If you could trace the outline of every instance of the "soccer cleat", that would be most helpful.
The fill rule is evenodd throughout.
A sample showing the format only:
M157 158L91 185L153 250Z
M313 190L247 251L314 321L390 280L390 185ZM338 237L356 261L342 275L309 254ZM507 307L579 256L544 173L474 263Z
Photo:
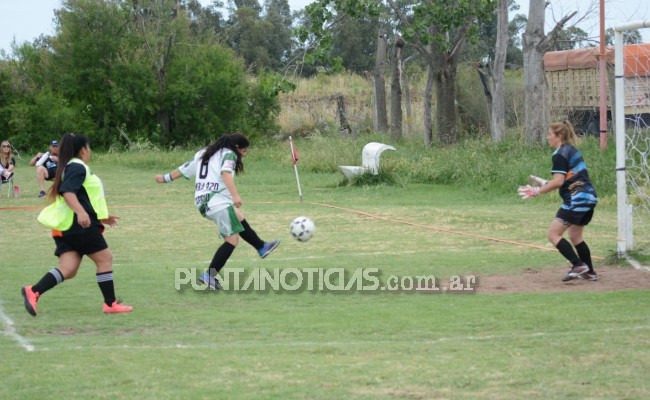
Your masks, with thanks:
M46 192L44 191L40 191L38 197L41 198L45 197L46 196Z
M596 272L594 271L589 271L580 276L581 279L592 281L596 281L598 280L598 276Z
M31 286L26 286L21 289L21 292L24 300L24 304L27 311L30 315L34 316L38 315L37 314L36 304L40 295L39 293L33 291Z
M265 258L266 257L277 248L280 242L280 240L274 240L270 242L265 242L263 247L262 248L258 250L258 252L261 258Z
M222 287L216 278L209 275L209 273L205 272L204 273L200 275L199 280L209 287L211 291L212 290L220 290L224 289Z
M589 268L588 266L584 264L580 264L580 265L575 266L569 270L569 271L562 279L562 281L566 282L583 276L584 275L589 272Z
M108 306L105 302L103 305L103 311L105 314L118 313L131 312L134 308L131 306L121 304L116 301L114 301L111 306Z

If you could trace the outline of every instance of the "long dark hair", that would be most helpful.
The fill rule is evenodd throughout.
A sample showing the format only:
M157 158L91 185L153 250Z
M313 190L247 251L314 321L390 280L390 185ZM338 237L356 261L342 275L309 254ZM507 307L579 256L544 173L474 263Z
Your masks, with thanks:
M235 171L238 173L244 173L244 168L242 158L239 151L249 147L249 141L246 136L240 133L224 134L217 139L214 143L210 144L202 156L202 164L207 164L212 156L218 151L224 148L230 149L235 153L237 158L236 162Z
M88 147L90 144L89 140L85 135L74 133L65 133L59 142L59 153L56 174L52 185L49 190L48 197L49 200L54 201L59 193L58 194L63 178L63 173L69 161L73 158L78 156L83 147Z

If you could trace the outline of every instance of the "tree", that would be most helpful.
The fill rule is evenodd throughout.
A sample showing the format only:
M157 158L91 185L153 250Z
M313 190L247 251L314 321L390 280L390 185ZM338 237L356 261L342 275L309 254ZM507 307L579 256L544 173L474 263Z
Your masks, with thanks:
M588 36L587 32L575 26L571 26L566 29L562 29L558 30L556 38L554 43L550 50L555 51L559 51L575 49L577 47L584 47Z
M643 42L642 35L638 29L636 30L623 32L623 40L624 44L639 44ZM608 28L605 34L606 46L614 46L614 37L615 37L613 28Z
M495 4L493 0L469 0L457 2L451 2L444 0L431 0L413 5L412 19L408 17L394 0L387 0L402 25L406 42L411 42L426 61L428 66L428 76L425 91L425 145L431 145L433 134L431 115L431 95L434 85L436 92L437 122L438 140L443 145L455 144L457 137L456 108L455 104L456 96L456 72L461 53L467 40L475 40L478 30L477 21L491 14Z
M495 141L501 141L505 136L505 102L504 75L506 59L506 53L508 45L508 0L499 0L497 10L497 30L495 50L495 59L491 69L493 80L493 91L491 113L491 125L492 139Z
M547 103L546 79L545 77L543 55L552 47L559 32L563 27L577 12L574 12L562 18L548 35L544 35L545 9L548 3L537 0L530 0L528 22L523 37L524 72L525 100L525 130L526 140L530 143L543 143L550 120L550 114Z
M287 0L265 0L265 14L262 20L271 28L266 34L267 50L269 54L270 63L269 67L275 71L279 71L289 58L291 52L292 40L292 24L293 20Z

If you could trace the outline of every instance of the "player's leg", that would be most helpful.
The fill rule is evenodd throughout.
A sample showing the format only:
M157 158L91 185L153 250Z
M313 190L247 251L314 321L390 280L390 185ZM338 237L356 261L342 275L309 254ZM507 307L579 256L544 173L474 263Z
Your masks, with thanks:
M241 238L248 243L257 250L260 257L264 258L274 251L279 244L281 240L274 240L269 242L265 242L259 237L255 231L249 224L246 219L244 215L239 209L235 209L237 217L241 224L244 229L240 234Z
M33 316L37 316L36 304L39 298L47 291L53 288L57 285L61 283L66 279L70 279L75 276L81 262L81 255L74 250L69 250L57 255L59 256L59 264L58 268L51 268L35 285L23 287L21 290L23 297L26 310ZM62 247L57 242L57 254Z
M206 218L211 220L217 225L218 229L219 235L224 238L224 241L214 254L210 264L208 270L200 276L200 280L209 286L212 290L218 290L222 288L217 280L218 273L225 265L239 243L240 234L244 229L238 218L238 215L235 208L231 206L227 208L206 216Z
M580 259L584 263L589 267L589 272L581 277L589 280L596 281L598 278L596 273L593 268L593 264L589 247L583 239L583 232L585 227L591 220L594 211L593 209L588 212L584 213L581 218L580 224L572 225L568 230L569 239L575 248Z
M96 280L100 290L104 299L103 310L104 313L120 313L133 311L133 307L119 303L116 298L114 285L112 264L113 260L112 252L109 248L103 236L100 232L95 232L84 235L84 248L88 256L96 264Z
M547 235L548 239L558 250L562 256L572 264L571 270L566 274L562 280L565 281L571 280L579 277L589 271L589 268L579 258L570 242L563 238L563 234L572 226L571 223L564 218L560 211L549 227Z

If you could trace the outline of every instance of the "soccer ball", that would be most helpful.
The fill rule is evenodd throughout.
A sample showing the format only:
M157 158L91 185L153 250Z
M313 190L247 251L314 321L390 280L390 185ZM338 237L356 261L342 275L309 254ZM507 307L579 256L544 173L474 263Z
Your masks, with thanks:
M314 234L316 230L316 226L314 222L309 218L305 216L301 216L296 218L291 222L290 227L290 232L293 237L298 241L305 242L311 239Z

